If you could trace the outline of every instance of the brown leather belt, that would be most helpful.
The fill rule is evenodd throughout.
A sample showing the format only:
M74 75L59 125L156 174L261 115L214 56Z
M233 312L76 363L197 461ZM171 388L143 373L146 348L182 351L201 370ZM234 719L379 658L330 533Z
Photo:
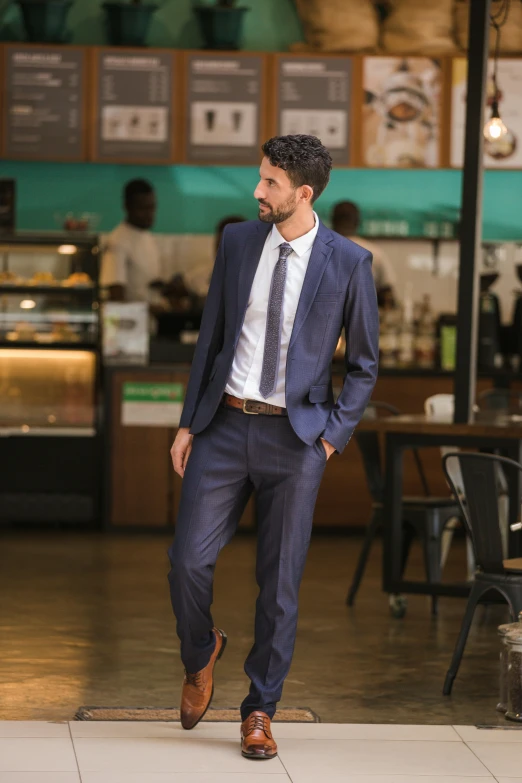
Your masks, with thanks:
M286 408L259 401L247 399L245 400L238 398L229 394L225 393L222 398L222 402L224 406L238 409L247 414L256 415L260 414L267 415L288 416Z

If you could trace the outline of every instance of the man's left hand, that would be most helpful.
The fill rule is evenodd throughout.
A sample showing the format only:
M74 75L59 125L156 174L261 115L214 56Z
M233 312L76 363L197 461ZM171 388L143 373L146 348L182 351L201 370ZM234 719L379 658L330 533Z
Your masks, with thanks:
M327 458L327 461L335 451L336 450L334 446L327 441L321 437L321 441L325 450Z

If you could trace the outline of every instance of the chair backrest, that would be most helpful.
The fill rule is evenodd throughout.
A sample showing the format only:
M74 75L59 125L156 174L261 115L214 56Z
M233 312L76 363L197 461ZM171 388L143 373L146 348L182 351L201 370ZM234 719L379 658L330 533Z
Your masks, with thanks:
M506 389L489 389L480 393L478 397L478 403L481 410L502 411L512 413L517 413L522 414L522 392Z
M355 431L355 437L362 459L369 491L373 502L382 503L384 496L384 476L382 464L382 457L378 431ZM385 402L373 401L368 404L362 419L373 420L386 415L390 416L399 415L399 410Z
M504 574L504 556L498 498L498 474L500 468L507 474L511 471L522 472L522 465L512 460L494 455L466 452L450 452L443 457L443 468L447 479L459 504L473 545L475 560L479 568L486 573ZM458 472L461 477L463 487L457 487L452 477Z
M449 393L440 393L427 398L424 404L425 415L430 418L435 419L453 419L454 411L454 395ZM462 480L458 463L452 462L448 467L453 483L456 488L458 493L463 493ZM443 459L446 455L457 451L456 447L448 446L444 446L439 450Z

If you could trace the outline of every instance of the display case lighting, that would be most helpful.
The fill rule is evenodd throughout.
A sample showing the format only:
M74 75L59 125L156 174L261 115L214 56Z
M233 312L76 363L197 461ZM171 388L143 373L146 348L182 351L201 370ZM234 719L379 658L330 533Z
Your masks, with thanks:
M70 244L63 244L58 247L58 251L57 252L62 255L74 255L77 251L78 250L77 246Z
M34 309L36 307L36 303L34 300L30 299L25 299L20 302L20 308L26 310Z

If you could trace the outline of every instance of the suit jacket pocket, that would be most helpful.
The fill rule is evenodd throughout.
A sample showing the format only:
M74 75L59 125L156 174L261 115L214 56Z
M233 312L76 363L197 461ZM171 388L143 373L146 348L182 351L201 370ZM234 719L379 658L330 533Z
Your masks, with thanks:
M317 294L314 299L314 302L338 302L342 295L342 293L337 294L333 293L334 294Z
M328 402L329 384L322 384L320 385L316 385L311 387L309 393L309 401L312 403Z

